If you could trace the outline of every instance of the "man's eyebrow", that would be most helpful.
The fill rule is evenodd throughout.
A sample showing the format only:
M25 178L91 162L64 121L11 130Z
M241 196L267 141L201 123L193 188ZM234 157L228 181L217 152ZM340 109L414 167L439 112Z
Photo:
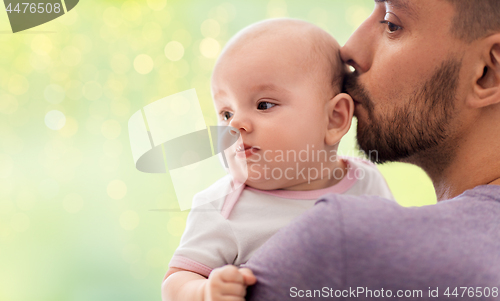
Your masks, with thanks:
M387 3L392 6L393 6L397 9L405 11L412 17L414 17L417 15L413 5L410 4L408 0L373 0L377 3Z
M377 3L387 3L391 5L392 5L397 8L408 9L409 7L408 1L406 0L373 0Z

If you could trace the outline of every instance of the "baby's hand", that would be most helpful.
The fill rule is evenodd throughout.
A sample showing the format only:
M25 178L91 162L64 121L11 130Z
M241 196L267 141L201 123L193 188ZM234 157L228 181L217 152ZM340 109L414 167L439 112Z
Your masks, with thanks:
M250 269L244 268L239 269L235 266L231 265L227 265L220 268L214 269L210 274L207 282L204 288L204 301L215 301L220 300L243 301L246 293L246 286L255 284L256 278Z

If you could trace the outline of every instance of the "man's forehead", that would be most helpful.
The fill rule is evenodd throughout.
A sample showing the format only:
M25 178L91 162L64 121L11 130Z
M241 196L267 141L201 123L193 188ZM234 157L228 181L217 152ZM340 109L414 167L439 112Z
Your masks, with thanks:
M415 16L417 15L415 7L415 1L409 0L373 0L377 3L386 3L396 8L396 9L403 10L407 12L411 15Z
M410 4L408 0L375 0L376 3L387 3L394 6L394 7L407 9L408 7L409 9Z

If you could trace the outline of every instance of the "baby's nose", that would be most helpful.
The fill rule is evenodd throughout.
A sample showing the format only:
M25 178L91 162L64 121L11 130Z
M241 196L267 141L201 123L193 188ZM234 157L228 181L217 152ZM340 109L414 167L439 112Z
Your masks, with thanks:
M242 115L238 115L237 117L236 113L232 118L229 124L230 127L235 128L238 134L243 133L243 131L248 133L252 131L252 123L248 116Z
M238 136L240 133L241 132L237 129L231 126L229 128L229 133L233 136Z

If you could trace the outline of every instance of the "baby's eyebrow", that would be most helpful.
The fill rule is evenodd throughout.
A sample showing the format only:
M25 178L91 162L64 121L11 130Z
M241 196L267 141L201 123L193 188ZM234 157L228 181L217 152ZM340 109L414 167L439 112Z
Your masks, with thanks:
M267 91L284 92L288 93L289 91L276 85L272 84L260 84L262 85L257 85L253 87L253 91L259 91L257 92Z
M251 94L256 94L263 92L277 92L287 94L288 94L292 93L288 90L274 84L259 84L251 87ZM214 94L213 98L215 102L219 102L220 104L224 104L225 102L225 97L223 96L227 96L226 92L223 90L217 90ZM256 96L254 95L251 97Z
M217 99L223 97L227 95L225 91L221 89L214 89L214 93L215 92L213 95L214 99Z

